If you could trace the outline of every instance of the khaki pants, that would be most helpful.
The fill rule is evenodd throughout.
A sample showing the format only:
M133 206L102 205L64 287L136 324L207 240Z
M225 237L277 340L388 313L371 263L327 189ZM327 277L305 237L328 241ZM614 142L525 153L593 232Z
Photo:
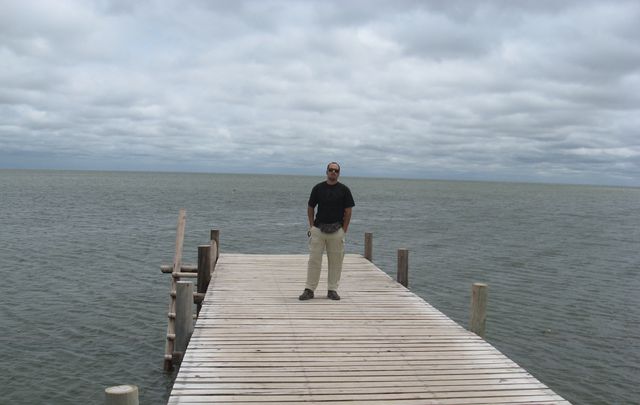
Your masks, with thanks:
M344 231L341 227L337 232L330 234L322 233L318 227L312 227L309 248L310 253L308 263L306 287L314 292L317 287L320 278L323 253L326 247L328 262L328 290L337 291L340 280L344 255Z

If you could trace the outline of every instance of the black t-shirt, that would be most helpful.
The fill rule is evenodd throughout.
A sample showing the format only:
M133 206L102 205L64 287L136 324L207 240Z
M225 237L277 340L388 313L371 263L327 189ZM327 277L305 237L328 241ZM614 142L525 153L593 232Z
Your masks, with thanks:
M325 181L314 186L311 192L308 203L309 207L318 207L314 224L316 226L320 223L330 223L343 222L345 208L349 208L355 205L350 189L345 185L339 182L334 185L330 185Z

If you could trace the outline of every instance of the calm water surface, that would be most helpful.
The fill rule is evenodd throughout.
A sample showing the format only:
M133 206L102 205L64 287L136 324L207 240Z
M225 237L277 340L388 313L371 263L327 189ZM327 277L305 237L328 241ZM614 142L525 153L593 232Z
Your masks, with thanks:
M104 387L125 383L139 385L141 404L166 403L173 376L162 371L169 279L159 271L159 264L172 262L178 209L187 209L184 262L196 262L198 244L206 243L210 228L220 229L222 252L263 253L306 253L306 201L311 187L323 177L100 172L0 171L0 315L2 334L0 357L5 361L0 380L0 404L102 403ZM472 282L489 283L488 341L574 404L639 404L640 344L640 189L603 187L348 178L344 173L342 181L351 187L357 203L348 240L348 253L362 253L364 232L374 232L374 263L394 275L397 247L410 249L410 289L464 326L467 322Z

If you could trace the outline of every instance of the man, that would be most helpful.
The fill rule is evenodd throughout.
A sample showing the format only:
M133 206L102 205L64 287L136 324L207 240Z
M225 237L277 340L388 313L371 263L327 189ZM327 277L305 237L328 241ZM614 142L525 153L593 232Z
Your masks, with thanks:
M341 300L337 292L341 274L344 255L344 238L350 223L352 208L355 204L350 189L345 185L339 182L340 166L335 161L328 164L326 173L327 179L313 187L308 202L307 214L310 228L308 235L310 237L309 246L310 251L308 263L306 286L304 292L299 296L299 300L307 300L314 297L314 292L319 282L323 252L326 248L328 261L328 298L334 300ZM317 214L314 210L317 205Z

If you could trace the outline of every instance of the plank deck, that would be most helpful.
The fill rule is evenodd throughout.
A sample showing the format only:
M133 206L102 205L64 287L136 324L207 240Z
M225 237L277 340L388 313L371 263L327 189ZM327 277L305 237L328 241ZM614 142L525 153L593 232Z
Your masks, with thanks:
M346 255L340 289L342 300L334 301L326 299L326 259L315 299L303 302L297 299L305 285L307 255L263 255L221 254L206 295L194 332L174 383L168 404L225 404L246 405L299 403L325 405L344 403L355 405L400 404L404 405L445 404L570 404L478 336L466 330L395 281L360 255Z

